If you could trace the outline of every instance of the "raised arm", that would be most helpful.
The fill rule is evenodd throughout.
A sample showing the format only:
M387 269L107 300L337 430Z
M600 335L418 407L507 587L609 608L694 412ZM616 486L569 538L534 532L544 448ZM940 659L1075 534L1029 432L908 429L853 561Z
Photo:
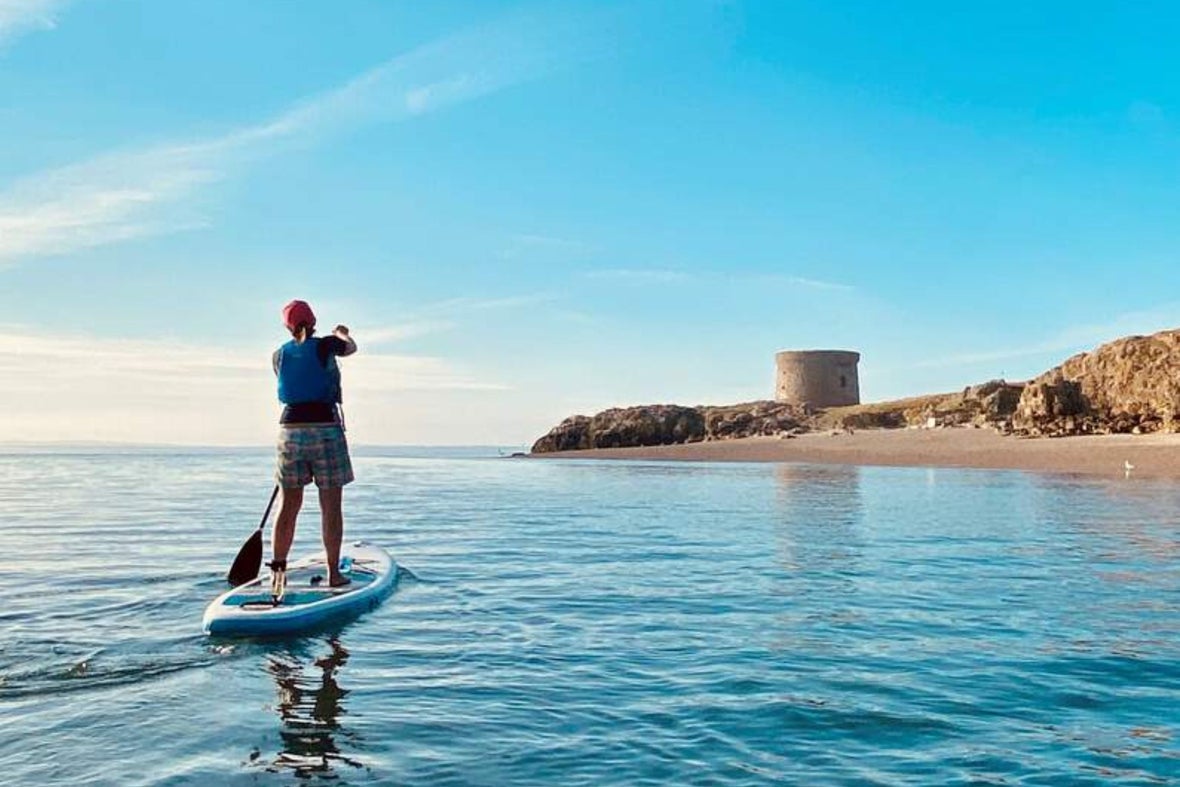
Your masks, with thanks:
M341 356L347 356L356 352L357 348L355 341L350 337L349 330L345 325L337 325L333 332L334 336L344 342L346 346L343 352L340 353Z

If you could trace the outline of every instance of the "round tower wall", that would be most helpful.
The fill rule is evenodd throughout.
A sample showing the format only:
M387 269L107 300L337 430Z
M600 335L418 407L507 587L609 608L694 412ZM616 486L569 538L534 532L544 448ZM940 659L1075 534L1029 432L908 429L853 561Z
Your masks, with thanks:
M815 351L784 351L776 354L776 382L775 399L779 401L823 407L853 405L860 404L858 372L859 353L850 351L819 350Z

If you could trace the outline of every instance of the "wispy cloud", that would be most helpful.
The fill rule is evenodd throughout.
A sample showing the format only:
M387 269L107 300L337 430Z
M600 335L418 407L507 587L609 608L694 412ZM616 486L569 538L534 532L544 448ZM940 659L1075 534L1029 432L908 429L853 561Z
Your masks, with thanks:
M64 4L63 0L0 0L0 46L28 32L39 30L50 30L56 27L56 11Z
M413 322L397 325L380 327L374 326L363 326L352 330L359 342L363 343L365 347L376 346L404 341L410 339L451 330L456 326L453 322L440 321L431 321Z
M0 379L4 379L8 405L0 413L0 445L15 440L77 440L96 439L143 442L212 443L262 443L271 439L278 410L269 347L243 348L163 340L115 340L76 335L38 333L16 326L0 326ZM363 440L392 442L408 439L432 439L432 435L404 417L402 402L430 402L448 412L475 397L511 389L500 381L485 379L453 361L438 357L364 351L342 361L346 402L351 421L360 421ZM464 415L455 417L456 424L475 420Z
M511 19L449 37L397 56L330 91L302 100L271 119L206 139L158 146L145 150L112 152L84 162L27 177L0 191L0 267L41 255L68 253L154 234L201 226L201 219L176 208L197 189L237 171L249 161L284 150L284 143L310 144L345 129L369 123L397 122L470 100L543 75L557 65L585 54L594 38L593 32L579 39L566 26L547 27L544 19ZM37 19L48 19L53 3L33 0L33 12L10 0L0 0L0 32Z
M633 269L618 268L614 269L599 269L585 272L585 278L596 280L608 280L633 283L654 283L687 282L699 277L699 275L676 270L662 269Z
M768 275L755 275L748 278L752 280L768 284L777 284L795 288L801 288L817 290L850 291L855 287L846 284L797 276L773 274Z
M372 348L393 345L410 340L458 330L472 320L487 319L488 313L507 312L531 308L560 300L557 296L545 292L495 297L455 297L425 302L419 305L392 307L386 314L397 315L398 322L384 323L376 320L372 311L356 302L316 298L316 311L322 315L368 313L367 317L350 324L350 330L363 352L356 358L369 355ZM322 322L321 329L325 331L331 328L331 322Z
M678 283L701 282L717 283L722 281L755 283L766 285L822 290L845 291L855 289L849 285L790 275L751 273L738 271L734 272L725 272L713 270L690 271L660 268L617 268L591 270L584 274L587 279L608 280L640 284L655 283Z
M413 315L418 317L441 316L451 316L457 319L469 313L496 310L508 310L539 305L557 300L556 296L544 293L490 298L457 297L426 304L414 310Z
M423 114L449 102L462 100L467 95L478 94L487 90L487 85L480 87L478 78L468 74L462 74L453 78L409 90L405 95L405 109L412 115Z
M164 214L161 209L187 195L196 187L221 177L204 145L167 147L135 154L113 154L18 181L0 195L0 267L23 258L75 251L152 234L197 226L200 220L175 213Z
M1071 351L1075 349L1075 345L1061 344L1055 341L1045 341L1043 342L1002 349L975 351L956 353L907 364L905 368L915 369L964 367L1045 355L1049 353Z
M385 354L358 354L347 361L349 368L348 386L350 391L360 391L375 394L386 394L397 391L495 391L510 390L511 386L501 382L479 379L444 359L435 357Z
M1014 346L957 353L910 364L908 368L935 368L968 366L1055 354L1061 355L1057 362L1065 360L1065 355L1090 350L1102 344L1130 335L1144 335L1163 330L1180 327L1180 302L1154 308L1117 315L1106 321L1067 326L1040 340Z
M507 246L497 254L501 259L514 259L527 256L544 254L548 257L559 255L567 257L588 252L591 247L580 241L534 233L518 233L509 237Z
M520 233L512 236L512 240L523 245L549 247L580 248L584 248L584 244L579 241L546 235L530 233Z
M172 393L188 397L217 390L229 396L245 382L271 381L270 349L260 347L254 350L162 340L113 340L74 335L41 334L8 325L0 336L0 377L10 382L9 389L17 393L44 393L51 388L68 391L110 392L121 397L134 396L164 397ZM348 359L350 388L369 391L432 390L458 389L467 390L505 389L504 384L476 379L444 359L435 357L373 353L365 352ZM269 384L261 388L269 393Z

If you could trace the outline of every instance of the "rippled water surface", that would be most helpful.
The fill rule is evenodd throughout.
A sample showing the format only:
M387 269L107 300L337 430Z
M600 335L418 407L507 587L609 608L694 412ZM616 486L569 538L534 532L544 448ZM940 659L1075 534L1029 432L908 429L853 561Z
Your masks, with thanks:
M1176 784L1180 774L1180 485L1136 480L1098 481L999 472L810 466L560 462L370 450L355 458L358 480L344 495L348 533L386 546L404 568L398 591L372 613L312 636L268 641L212 640L200 634L202 609L224 587L222 575L265 507L272 458L264 451L0 453L0 784L262 784L304 782L419 784ZM315 502L302 518L294 555L318 547Z

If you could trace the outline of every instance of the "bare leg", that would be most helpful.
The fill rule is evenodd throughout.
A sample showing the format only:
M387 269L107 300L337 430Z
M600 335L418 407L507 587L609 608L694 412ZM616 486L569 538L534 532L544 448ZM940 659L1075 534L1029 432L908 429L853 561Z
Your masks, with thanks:
M348 582L339 572L340 555L343 537L342 487L333 487L329 488L318 488L322 519L322 534L329 570L329 584L335 586Z
M283 487L281 494L281 507L274 526L272 536L272 551L273 559L277 561L286 560L293 541L296 525L297 517L302 504L304 491L302 487Z

